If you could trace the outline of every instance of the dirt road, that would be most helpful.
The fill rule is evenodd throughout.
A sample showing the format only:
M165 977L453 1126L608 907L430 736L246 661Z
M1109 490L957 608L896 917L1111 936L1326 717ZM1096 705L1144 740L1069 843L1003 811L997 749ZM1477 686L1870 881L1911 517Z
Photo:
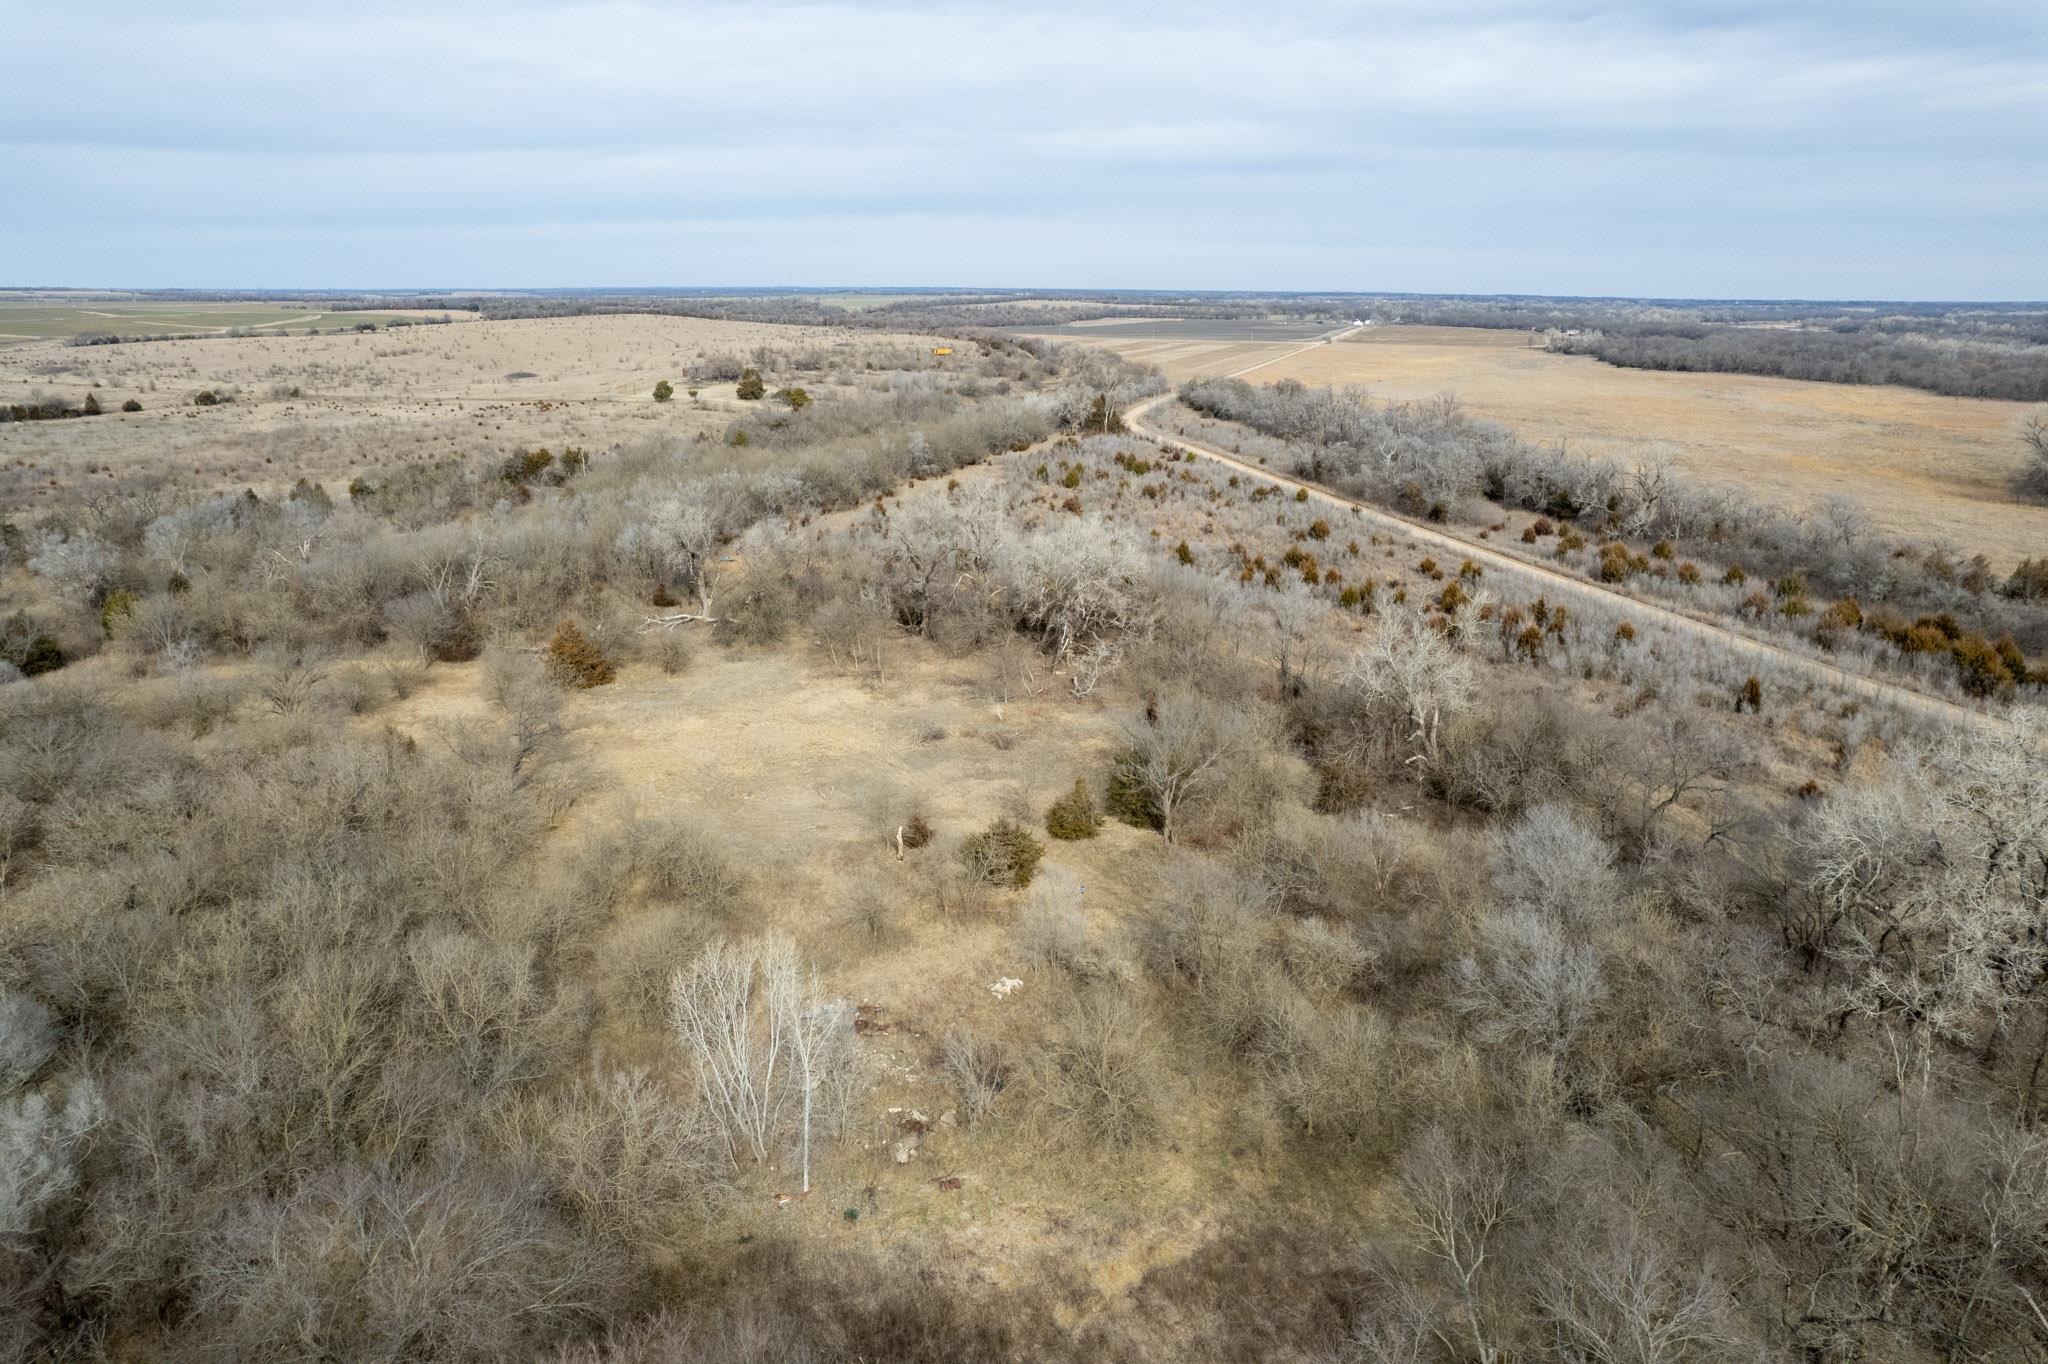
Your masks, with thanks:
M1123 415L1125 423L1135 435L1190 451L1244 473L1287 488L1306 490L1311 501L1357 513L1357 519L1431 547L1469 559L1488 569L1536 580L1548 595L1579 601L1597 601L1626 608L1632 617L1654 621L1683 636L1712 643L1734 655L1789 669L1847 692L1941 721L1991 727L2005 722L2002 717L1903 686L1856 673L1733 631L1711 620L1621 594L1579 576L1507 554L1481 541L1401 517L1374 506L1340 496L1324 488L1241 459L1210 446L1147 426L1146 414L1176 397L1170 393L1141 401ZM1225 376L1240 377L1351 333L1348 329Z

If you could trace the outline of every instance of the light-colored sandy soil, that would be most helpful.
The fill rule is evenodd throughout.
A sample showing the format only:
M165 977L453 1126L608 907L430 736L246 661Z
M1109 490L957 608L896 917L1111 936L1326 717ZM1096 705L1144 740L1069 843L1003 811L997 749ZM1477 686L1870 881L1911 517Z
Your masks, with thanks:
M2008 483L2020 460L2017 428L2030 409L2022 403L1948 397L1902 388L1829 384L1748 376L1669 373L1618 368L1589 358L1554 355L1534 347L1528 333L1455 328L1379 327L1306 351L1225 341L1102 340L1123 354L1160 367L1171 380L1230 373L1267 357L1285 357L1250 376L1257 383L1292 377L1316 385L1358 386L1376 401L1411 401L1452 393L1474 414L1504 423L1527 438L1628 460L1654 450L1668 451L1678 466L1702 478L1740 487L1757 499L1808 508L1843 494L1863 504L1883 529L1899 536L1946 539L1966 552L1982 552L2001 568L2048 551L2048 509L2015 502Z
M516 449L578 445L593 453L648 437L722 427L734 408L731 383L703 385L700 406L688 399L686 374L692 362L712 356L798 355L853 378L857 352L893 347L909 369L930 361L930 338L862 331L629 315L453 324L368 334L208 339L75 348L52 342L0 349L0 401L23 401L37 391L77 404L94 391L106 413L99 417L0 425L0 503L34 510L140 478L205 489L247 484L264 491L302 475L331 482L435 458L502 458ZM202 409L191 402L203 388L231 395L232 401ZM650 393L661 378L676 385L674 401L656 405ZM132 397L144 411L125 415L118 407Z

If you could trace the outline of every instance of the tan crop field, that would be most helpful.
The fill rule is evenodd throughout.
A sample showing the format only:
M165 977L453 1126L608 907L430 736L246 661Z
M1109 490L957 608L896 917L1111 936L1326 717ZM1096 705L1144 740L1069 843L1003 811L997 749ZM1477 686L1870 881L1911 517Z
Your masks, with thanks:
M930 338L658 316L618 316L479 322L358 334L223 338L80 347L51 342L0 348L0 401L23 402L44 394L77 406L92 393L106 411L97 418L0 424L0 500L45 506L137 479L205 489L230 482L265 489L303 476L326 481L436 459L505 456L520 448L577 446L596 451L652 435L722 427L736 408L732 382L703 384L695 402L688 395L687 371L708 357L750 358L763 348L825 360L856 345L900 347L904 364L933 364ZM676 386L672 403L655 404L651 389L664 378ZM225 399L216 405L194 406L203 390ZM129 399L142 404L137 414L118 410Z
M1809 508L1842 494L1863 504L1883 530L1907 537L1941 538L2004 567L2048 548L2048 509L2016 502L2008 484L2021 459L2017 428L2031 410L2027 404L1943 396L1904 388L1842 385L1739 375L1672 373L1620 368L1535 348L1528 333L1464 328L1394 326L1369 329L1343 341L1302 351L1298 344L1247 344L1239 341L1100 339L1130 359L1160 367L1173 381L1261 366L1244 377L1256 383L1291 377L1315 385L1357 386L1379 401L1412 401L1452 393L1474 414L1503 423L1527 438L1626 459L1665 450L1684 471L1746 490L1756 498Z
M378 326L468 319L472 314L439 310L337 311L310 304L168 302L0 291L0 346L83 335L106 334L143 337L227 333L231 331L293 333L349 331L366 322Z

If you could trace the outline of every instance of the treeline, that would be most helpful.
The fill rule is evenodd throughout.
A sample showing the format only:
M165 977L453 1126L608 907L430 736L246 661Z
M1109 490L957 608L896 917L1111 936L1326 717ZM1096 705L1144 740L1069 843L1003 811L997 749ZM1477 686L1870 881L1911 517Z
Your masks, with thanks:
M1895 384L1947 395L2025 401L2048 401L2048 344L2010 344L1869 330L1839 331L1804 328L1701 327L1686 331L1622 330L1550 337L1550 349L1567 354L1589 355L1618 366L1660 370L1752 374L1846 384Z
M88 393L82 403L75 407L60 397L37 395L25 403L0 404L0 423L58 420L100 415L103 410L96 394ZM125 410L139 410L139 402L127 406Z
M107 331L80 333L67 338L66 346L85 347L155 341L178 341L282 336L291 334L287 328L233 327L223 332L143 333L132 334ZM449 325L453 319L441 317L391 318L381 323L365 320L330 330L370 333L386 328L394 329L418 326ZM308 326L308 333L317 330ZM337 307L334 311L348 311Z
M486 320L628 314L649 314L774 324L960 334L983 333L1003 328L1051 326L1112 316L1166 318L1192 315L1222 317L1261 315L1267 310L1248 306L1186 305L1154 301L1123 305L1112 300L1058 301L988 295L899 300L872 308L848 308L811 297L764 293L713 297L658 294L582 296L523 296L482 298L473 304Z

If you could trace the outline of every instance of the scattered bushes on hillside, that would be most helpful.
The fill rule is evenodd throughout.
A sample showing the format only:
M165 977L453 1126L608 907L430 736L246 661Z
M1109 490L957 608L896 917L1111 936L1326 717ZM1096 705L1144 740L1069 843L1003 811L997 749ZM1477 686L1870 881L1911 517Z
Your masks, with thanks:
M1591 574L1602 582L1661 581L1681 554L1728 563L1726 583L1757 575L1775 581L1799 574L1803 590L1786 598L1787 615L1804 615L1809 593L1886 603L1915 616L1952 612L1988 640L2011 634L2022 653L2048 653L2048 611L2020 592L1997 593L1998 582L1981 558L1960 564L1942 548L1887 544L1871 533L1868 516L1844 498L1802 518L1754 501L1736 491L1692 483L1655 461L1631 468L1609 459L1526 443L1497 425L1472 419L1449 400L1380 406L1339 391L1284 384L1259 388L1239 379L1201 379L1183 385L1181 399L1202 415L1246 424L1299 450L1295 473L1413 514L1483 499L1540 514L1523 538L1533 544L1555 523L1561 523L1558 558L1577 552L1585 533L1603 538ZM1679 582L1696 586L1702 577L1695 563L1677 568ZM1653 544L1651 553L1632 548L1632 543Z

